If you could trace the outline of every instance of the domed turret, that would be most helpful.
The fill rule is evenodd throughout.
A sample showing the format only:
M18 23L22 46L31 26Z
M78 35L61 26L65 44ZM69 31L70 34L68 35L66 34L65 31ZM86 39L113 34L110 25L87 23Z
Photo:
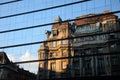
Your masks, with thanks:
M54 21L55 22L61 22L63 20L59 17L61 16L57 16Z

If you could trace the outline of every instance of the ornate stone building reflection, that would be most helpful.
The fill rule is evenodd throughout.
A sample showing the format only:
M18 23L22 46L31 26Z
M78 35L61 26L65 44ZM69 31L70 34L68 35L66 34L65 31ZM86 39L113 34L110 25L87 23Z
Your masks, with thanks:
M40 45L40 48L38 52L38 58L41 59L46 59L59 58L71 56L73 52L71 51L73 50L69 49L70 44L71 46L71 41L69 40L64 40L65 37L66 38L71 37L71 32L70 28L71 26L69 22L67 21L63 23L62 24L62 20L59 16L57 17L56 17L54 22L57 22L55 23L60 22L57 24L53 24L52 29L52 31L46 31L47 39L46 41L52 40L54 41L44 43L41 47ZM66 77L66 67L71 64L67 64L72 62L68 59L63 59L61 60L49 60L48 62L48 60L41 62L39 62L39 77L43 79L45 78L49 79L50 78L55 78ZM63 39L63 40L56 41L56 39Z
M7 56L8 55L4 52L0 52L0 80L36 80L36 74L30 72L23 69L24 68L19 68L19 66L15 64L12 63Z
M98 16L96 16L101 14L88 14L86 15L80 16L76 18L78 20L76 20L72 23L67 22L69 21L63 22L62 23L62 19L59 16L55 18L55 21L53 22L59 22L57 23L52 25L52 31L46 31L47 38L46 41L50 41L51 42L46 42L42 45L40 47L38 53L38 59L47 59L44 61L39 62L39 66L38 77L41 79L58 78L69 77L73 77L92 76L97 76L112 75L116 75L120 74L120 68L119 70L120 64L120 55L113 55L115 53L119 53L120 51L120 33L114 33L106 34L92 35L92 34L98 34L98 33L114 31L120 30L120 28L118 18L117 16L113 14ZM107 55L97 56L89 56L76 58L72 58L56 60L46 60L49 59L55 58L70 57L75 57L95 54L97 55L102 54L104 53L110 53ZM100 13L102 14L106 14L110 12L108 11L103 12L105 13ZM97 17L85 18L83 17L89 17L91 16L95 16ZM78 37L76 38L70 39L73 37ZM88 36L86 35L90 35L91 34L92 36ZM56 40L58 39L63 39L61 40ZM109 54L113 53L110 56Z

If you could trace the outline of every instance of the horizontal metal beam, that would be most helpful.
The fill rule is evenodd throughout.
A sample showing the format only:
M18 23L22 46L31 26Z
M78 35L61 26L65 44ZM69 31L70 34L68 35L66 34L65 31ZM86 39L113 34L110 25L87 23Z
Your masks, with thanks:
M28 43L20 44L12 45L0 47L0 49L10 48L24 46L33 45L43 43L55 41L65 40L69 39L73 39L81 37L85 37L89 36L100 35L114 33L120 33L120 29L119 31L113 31L105 32L101 32L93 34L82 35L73 37L65 38L52 40L48 40L35 42ZM119 40L120 42L120 39Z
M42 27L55 24L56 24L60 23L58 22L54 23L49 23L43 24L32 26L21 28L8 30L0 31L0 33L4 33L16 31L26 30L29 29ZM96 17L105 16L107 15L120 13L120 9L119 11L116 11L104 14L104 13L92 16L85 17L77 19L71 19L62 21L61 23L63 23L67 21L69 22L77 20L80 20L88 18L92 18Z
M99 56L112 55L120 55L120 52L109 52L111 53L106 53L92 54L85 55L75 56L65 57L55 58L51 58L43 59L37 60L39 59L35 60L30 60L26 61L14 62L6 64L0 64L0 66L3 65L9 65L14 64L18 64L31 63L44 61L57 60L68 59L79 58L92 57Z
M14 0L12 1L0 3L0 5L3 5L12 3L20 1L23 1L21 0Z
M90 0L84 0L80 1L69 3L56 6L46 8L42 9L35 10L21 13L9 15L0 17L0 19L8 18L17 16L29 14L42 11L53 9L63 7L72 5L82 3L88 1L92 1Z

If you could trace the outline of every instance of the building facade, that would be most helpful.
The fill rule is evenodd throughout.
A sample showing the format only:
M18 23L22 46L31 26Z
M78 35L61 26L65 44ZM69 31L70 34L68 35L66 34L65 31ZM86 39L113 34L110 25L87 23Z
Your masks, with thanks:
M67 38L71 36L71 30L69 30L69 27L71 27L70 23L67 21L63 23L62 24L62 20L59 16L57 17L56 17L54 22L56 22L56 24L53 24L52 29L52 31L46 31L47 39L45 43L41 46L40 47L39 51L38 52L38 59L51 59L58 58L67 57L72 55L72 53L69 47L71 45L71 41L69 40L64 39ZM72 62L71 61L67 59L64 59L60 60L48 60L39 62L39 78L42 79L56 78L60 78L62 75L62 77L66 77L66 69L68 65L68 63ZM52 40L54 41L51 41Z
M7 56L5 52L0 52L0 80L36 80L36 75L35 74L25 70L21 68L19 68L19 66L12 63Z
M120 64L120 55L112 55L115 53L119 53L120 51L120 33L110 33L108 32L120 30L120 28L118 18L117 16L112 14L107 15L106 14L110 12L108 11L103 12L105 13L97 14L89 14L77 17L77 19L72 23L67 22L62 22L62 20L59 16L56 18L55 19L56 24L53 24L52 27L52 31L46 31L47 38L46 42L42 45L40 47L38 53L38 59L40 60L44 60L45 58L45 61L41 61L39 62L39 66L38 77L41 79L57 78L70 77L74 77L93 76L97 76L112 75L116 75L120 74L120 68L119 70ZM54 60L54 58L61 58L64 57L73 57L64 59ZM108 55L101 55L103 54L107 53L106 54ZM53 57L53 61L48 59L52 59ZM88 56L90 55L95 55L93 56ZM90 18L85 18L85 17L89 17ZM103 34L103 33L107 33L108 34ZM105 15L103 15L100 14L105 14ZM100 15L102 16L96 16L99 15ZM93 16L95 17L90 17Z
M74 21L75 26L75 30L73 34L75 36L83 36L85 37L79 37L75 39L74 40L72 44L73 44L74 52L74 56L83 56L83 55L87 57L85 57L75 58L73 61L74 76L98 76L115 75L120 75L120 55L113 54L115 53L119 53L120 51L120 33L109 33L110 32L120 30L119 21L118 23L118 18L117 16L112 14L108 15L103 15L98 17L96 15L98 14L89 14L87 15L86 15L78 17L76 18L81 18L93 16L96 16L96 17L87 18ZM109 13L109 11L105 11L105 12L101 14L105 14ZM98 55L96 56L87 56L85 55ZM108 33L110 34L101 34L103 33ZM91 36L86 36L87 35L93 35ZM101 55L103 54L108 54L106 55ZM99 13L98 15L100 15ZM97 34L99 35L96 35Z

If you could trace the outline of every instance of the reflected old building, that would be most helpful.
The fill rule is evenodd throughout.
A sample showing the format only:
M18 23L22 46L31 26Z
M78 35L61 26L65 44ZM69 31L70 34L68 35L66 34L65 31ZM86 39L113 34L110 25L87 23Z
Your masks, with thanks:
M75 36L81 36L93 34L92 36L79 37L75 39L74 40L72 44L73 44L74 52L74 56L91 55L99 55L97 56L88 56L81 58L75 58L73 61L74 76L100 76L105 75L103 76L110 75L119 75L120 73L120 55L113 54L115 53L119 53L120 51L120 34L118 33L102 34L98 35L94 35L95 34L97 34L105 32L115 31L120 30L119 22L118 21L118 17L116 15L112 15L114 14L100 16L98 17L95 15L101 15L99 14L89 14L87 15L86 15L78 17L76 18L81 18L93 16L96 16L96 17L91 18L87 18L80 20L75 20L74 23L76 28L74 33L72 34ZM102 14L106 14L110 12L109 11L106 11ZM105 53L109 54L108 55L98 56L101 55ZM111 54L113 55L110 55Z
M71 41L69 40L65 40L65 38L67 38L71 36L71 30L68 29L71 27L71 26L69 22L67 21L63 23L62 24L62 20L59 16L57 17L56 17L54 22L58 23L57 24L53 24L52 29L52 31L46 31L47 39L46 41L49 41L51 42L45 42L42 46L41 45L39 50L38 53L38 57L40 60L43 59L49 59L58 58L67 57L72 55L72 52L70 48L68 47L71 45ZM47 60L39 62L39 75L40 79L44 79L47 78L45 79L53 78L57 78L66 77L66 70L67 66L71 65L67 63L71 63L71 61L67 59L63 59L61 60L49 60L49 61ZM57 40L59 39L64 39L62 40ZM54 40L52 41L49 40Z
M45 43L44 44L40 46L38 53L38 59L40 60L44 60L45 58L45 61L40 61L39 64L38 78L43 79L55 78L72 77L94 76L116 75L119 75L120 73L120 68L119 70L120 64L120 55L118 55L117 55L113 53L118 53L119 54L120 50L120 33L109 33L108 32L120 30L120 28L118 18L117 16L113 14L105 15L101 15L102 14L106 14L110 12L108 11L103 12L105 13L97 14L89 14L78 17L76 19L73 23L66 22L62 22L62 19L58 16L54 21L58 23L52 25L52 31L46 31L47 38ZM76 57L78 58L70 58L55 60L54 59L55 58L61 58L63 57ZM108 33L109 34L101 34L104 32ZM90 55L98 55L96 56L89 56ZM105 53L108 55L101 55ZM79 56L83 56L85 57L78 57ZM89 17L91 18L86 18L84 17ZM94 17L90 17L91 16L95 16ZM48 59L52 59L54 60L50 60ZM102 16L96 16L99 15L100 15ZM86 55L88 55L88 56L84 56ZM98 34L100 35L95 35Z
M24 68L19 68L19 66L15 64L12 63L7 56L5 52L0 52L0 80L35 80L36 78L36 74L30 72L23 69Z

